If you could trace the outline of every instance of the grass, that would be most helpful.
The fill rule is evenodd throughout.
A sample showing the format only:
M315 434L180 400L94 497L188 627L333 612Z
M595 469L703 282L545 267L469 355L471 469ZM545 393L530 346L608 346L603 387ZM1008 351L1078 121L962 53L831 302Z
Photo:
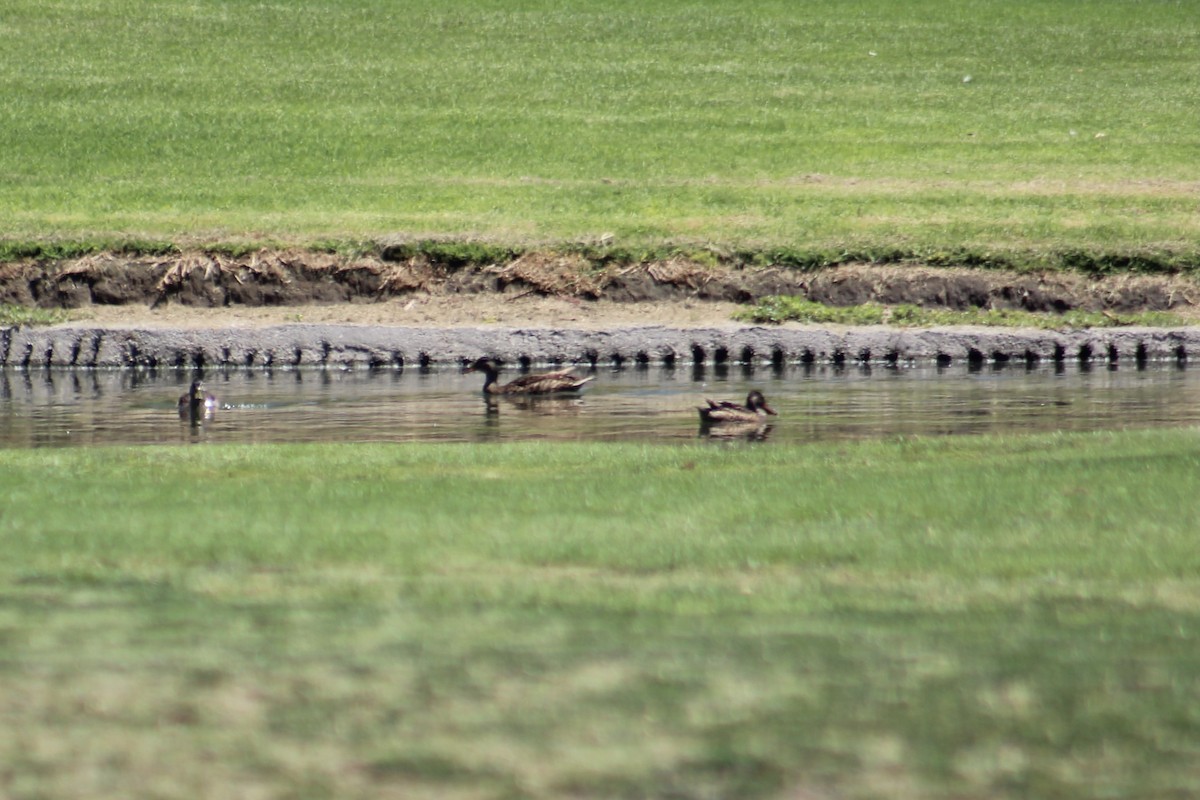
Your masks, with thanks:
M652 447L635 445L267 446L8 451L0 500L0 793L13 797L593 797L1186 797L1200 791L1200 727L1195 694L1200 557L1194 545L1200 437L1193 429L1123 433L917 439L794 447Z
M65 321L70 316L65 310L33 308L8 304L0 304L0 325L45 325L54 324Z
M1188 321L1178 314L1159 311L1129 313L1084 311L1076 309L1060 313L1032 312L1015 309L974 308L962 311L936 308L924 308L907 304L891 306L870 302L855 306L832 306L799 296L770 296L737 313L736 318L747 322L768 323L796 322L853 325L890 325L902 327L920 327L954 325L974 325L1052 329L1117 327L1122 326L1179 327L1187 325Z
M6 138L0 156L0 213L9 250L58 241L288 242L371 239L382 235L445 236L519 247L593 240L608 233L620 247L686 242L821 256L896 251L929 257L961 252L973 259L1147 258L1196 265L1200 230L1194 202L1200 179L1193 109L1200 105L1200 20L1189 3L1098 0L1083 14L1065 0L888 3L881 0L795 4L770 0L743 3L604 0L599 3L462 1L438 5L370 0L172 3L153 0L71 3L14 0L6 5L0 91Z

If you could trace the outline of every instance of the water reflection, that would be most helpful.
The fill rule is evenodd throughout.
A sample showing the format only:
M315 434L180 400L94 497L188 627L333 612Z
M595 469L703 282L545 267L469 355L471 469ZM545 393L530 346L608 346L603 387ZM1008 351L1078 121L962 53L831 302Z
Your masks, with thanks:
M702 421L699 428L699 437L717 441L766 441L775 426L771 423L757 423L753 422L729 423L718 425L709 424Z
M344 441L508 441L522 439L681 441L698 439L791 442L903 435L928 435L1040 430L1078 430L1195 424L1200 416L1200 372L1181 365L1087 369L1077 364L934 366L923 368L816 364L663 368L631 362L622 369L599 369L580 397L483 397L477 375L430 367L414 370L228 370L197 374L190 370L113 371L52 369L0 370L0 448L110 444ZM702 429L696 408L707 398L740 402L752 388L764 391L779 414L767 425L725 430ZM178 399L197 378L221 401L213 416L194 425L178 416Z

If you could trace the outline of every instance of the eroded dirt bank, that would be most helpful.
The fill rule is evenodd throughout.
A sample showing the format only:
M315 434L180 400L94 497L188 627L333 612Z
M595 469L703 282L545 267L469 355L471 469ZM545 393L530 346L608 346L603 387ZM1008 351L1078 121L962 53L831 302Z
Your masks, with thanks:
M793 294L833 305L854 305L869 301L959 309L975 307L1054 311L1073 309L1121 312L1140 310L1196 311L1200 293L1194 281L1178 276L1148 275L1096 278L1065 272L1032 273L915 266L850 265L812 272L776 267L734 267L677 259L629 264L592 262L573 255L527 254L503 263L473 264L435 263L423 256L391 261L377 256L350 258L305 251L264 251L238 257L196 253L167 257L91 256L70 261L0 263L0 303L71 309L105 306L248 308L379 302L412 297L483 295L505 300L523 297L550 297L584 302L641 303L667 302L746 303L771 294Z
M1067 361L1120 363L1200 358L1200 328L1054 331L977 328L914 329L744 325L730 321L737 305L771 294L796 294L838 306L872 301L957 309L980 307L1059 311L1076 308L1099 311L1171 310L1195 318L1200 292L1192 281L1178 276L1126 276L1097 279L1070 273L1029 273L901 266L847 266L812 272L769 267L737 269L682 260L604 266L569 257L526 256L501 264L455 266L422 260L345 259L315 253L259 252L238 259L197 253L170 259L97 256L68 262L0 264L0 303L72 309L72 322L55 326L0 329L0 365L148 368L286 368L304 366L389 368L458 363L487 354L515 365L540 363L619 364L775 364L787 362L955 363Z

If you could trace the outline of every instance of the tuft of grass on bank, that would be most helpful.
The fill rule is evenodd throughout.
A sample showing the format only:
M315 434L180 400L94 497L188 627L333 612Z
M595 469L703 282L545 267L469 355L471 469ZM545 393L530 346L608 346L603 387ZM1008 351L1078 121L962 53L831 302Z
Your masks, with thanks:
M736 313L735 318L747 322L779 324L790 321L808 323L854 325L890 325L900 327L919 327L961 325L972 325L1053 329L1141 326L1166 328L1186 326L1188 322L1180 315L1171 312L1153 311L1131 313L1072 310L1059 313L1035 312L1013 309L976 308L965 310L925 308L909 304L887 305L871 302L853 306L833 306L809 300L805 297L777 295L763 298L754 305Z
M1200 666L1200 551L1195 546L1200 433L1190 429L1090 434L913 439L789 447L607 444L226 446L7 451L0 498L0 794L37 797L231 796L246 792L327 797L1006 797L1185 797L1200 789L1194 762L1200 739L1194 685Z
M1039 254L1145 254L1152 260L1197 260L1200 226L1195 210L1200 136L1193 109L1200 107L1200 18L1187 3L1096 0L1084 14L1068 0L974 0L964 3L819 0L803 6L769 0L746 3L601 0L588 4L459 0L447 4L306 0L277 4L127 0L71 5L12 0L4 7L5 57L0 65L0 109L6 134L0 152L0 233L17 241L130 238L176 242L372 240L387 234L484 240L518 247L603 240L634 248L674 242L819 253L887 251L1028 260Z
M55 324L66 321L69 317L69 312L59 309L44 309L27 307L9 304L0 304L0 325L4 326L19 325L46 325Z

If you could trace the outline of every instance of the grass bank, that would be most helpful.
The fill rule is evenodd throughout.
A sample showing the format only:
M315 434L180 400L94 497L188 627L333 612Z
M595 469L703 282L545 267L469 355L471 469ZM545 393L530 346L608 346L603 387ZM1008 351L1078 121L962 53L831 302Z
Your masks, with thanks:
M283 242L445 236L518 246L604 241L635 248L677 242L792 254L803 262L854 253L902 252L936 260L1068 261L1073 257L1196 261L1200 231L1194 200L1200 180L1194 110L1200 103L1200 19L1188 3L1093 2L1085 15L1066 0L889 3L882 0L741 3L603 0L598 3L500 3L466 0L435 6L412 2L174 3L140 0L64 5L15 0L6 6L0 96L6 135L0 153L0 236L21 246L58 241Z
M1194 545L1200 439L1193 430L1080 435L900 440L791 448L609 445L403 446L274 446L8 451L0 494L0 790L13 797L219 797L250 793L315 797L798 797L1187 797L1200 789L1196 688L1200 558Z
M0 326L15 325L47 325L66 321L70 315L65 311L56 309L48 309L30 308L22 306L9 304L0 304Z
M761 323L780 323L791 321L806 323L848 325L891 325L899 327L922 327L956 325L973 325L1054 329L1118 327L1122 326L1177 327L1186 325L1188 320L1179 314L1158 311L1131 313L1119 313L1073 310L1061 313L1038 313L1013 309L977 308L967 311L924 308L909 304L888 305L872 302L854 306L833 306L797 296L769 296L737 313L734 317L743 321Z

